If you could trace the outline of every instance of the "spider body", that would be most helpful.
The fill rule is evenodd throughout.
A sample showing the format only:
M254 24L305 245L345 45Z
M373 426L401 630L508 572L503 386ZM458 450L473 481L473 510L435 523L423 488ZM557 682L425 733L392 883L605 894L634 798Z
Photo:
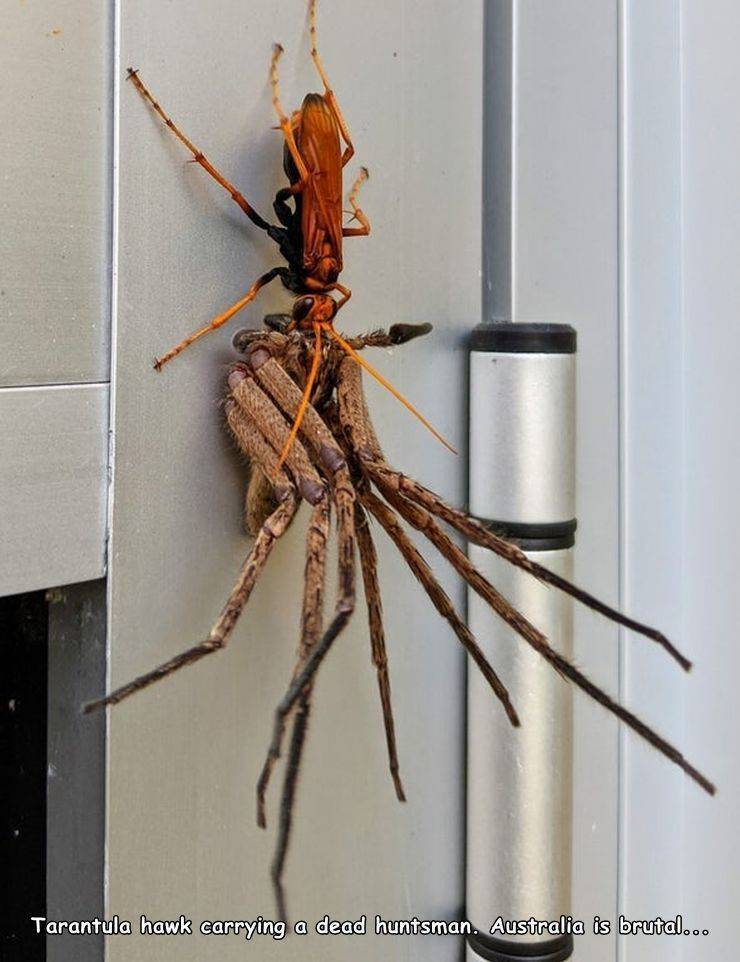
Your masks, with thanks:
M685 668L691 666L663 634L624 615L530 559L514 544L502 539L419 483L395 470L385 458L365 402L357 353L366 349L401 344L429 331L430 325L403 325L349 339L341 346L296 328L283 332L272 328L239 332L234 342L245 357L229 371L225 405L226 422L237 446L251 465L245 520L254 540L231 592L207 639L86 707L88 711L120 700L225 647L275 544L292 523L303 500L310 508L297 661L288 689L276 709L273 736L257 787L257 821L266 826L266 793L274 765L282 755L287 725L291 725L272 878L280 917L286 914L283 874L291 829L298 774L308 727L316 672L354 613L356 601L356 561L359 557L367 611L372 661L376 671L392 780L398 800L405 800L396 741L375 546L370 519L390 538L436 609L476 664L514 727L520 722L507 690L421 553L407 535L402 522L419 532L510 628L558 672L639 734L711 794L715 787L673 746L606 693L548 643L548 639L479 572L446 531L445 526L474 543L490 549L511 564L625 626L657 642ZM338 575L337 595L329 617L324 610L326 556L333 518L336 531ZM285 452L318 350L322 360L298 433Z

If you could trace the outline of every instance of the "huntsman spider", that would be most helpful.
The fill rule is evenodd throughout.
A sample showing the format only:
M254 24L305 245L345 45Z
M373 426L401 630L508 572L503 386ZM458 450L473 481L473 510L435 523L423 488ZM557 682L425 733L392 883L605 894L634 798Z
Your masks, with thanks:
M405 801L398 760L374 540L369 521L371 517L390 538L441 616L445 619L490 686L513 727L521 723L506 688L401 523L420 531L464 580L516 634L559 673L624 722L712 795L716 789L677 749L601 689L553 647L535 625L512 606L474 566L445 530L445 525L472 543L483 546L542 582L565 592L602 615L658 643L687 671L691 665L661 632L634 621L527 557L515 544L501 538L461 510L455 509L417 481L394 470L386 460L372 424L364 397L358 352L368 347L400 344L431 329L429 325L403 325L340 342L288 324L289 318L274 314L265 319L269 329L241 332L234 340L245 356L230 370L224 415L237 446L252 464L245 520L254 540L227 601L206 639L87 707L87 711L116 702L225 647L275 544L292 522L303 500L310 506L298 655L290 683L276 710L273 735L257 787L257 822L266 826L265 795L273 769L282 752L288 724L290 728L276 847L271 872L280 917L287 916L283 877L290 836L298 774L307 731L316 674L328 652L354 613L356 602L356 552L359 558L368 615L372 657L377 676L391 776L398 800ZM338 551L338 589L331 616L324 615L325 571L333 511Z

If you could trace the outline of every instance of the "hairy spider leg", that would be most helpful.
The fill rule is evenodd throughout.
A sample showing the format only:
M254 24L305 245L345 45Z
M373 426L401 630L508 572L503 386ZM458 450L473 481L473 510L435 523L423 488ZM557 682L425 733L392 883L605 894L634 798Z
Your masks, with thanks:
M397 799L402 802L406 801L401 776L396 742L394 717L392 705L388 661L383 624L381 592L378 577L378 561L375 546L367 516L360 502L355 502L355 531L359 552L365 594L371 645L372 662L375 667L383 717L390 770Z
M330 525L330 500L325 496L314 508L306 537L306 561L304 579L304 593L301 620L301 635L295 674L305 662L312 648L320 638L322 633L326 559ZM287 915L285 895L282 878L291 835L294 802L310 715L313 685L310 681L300 696L294 715L281 798L278 835L271 871L274 892L280 918L285 920ZM261 795L258 786L258 822L264 827L265 822L264 803L264 788Z
M238 190L219 172L205 156L176 125L171 118L162 108L138 76L138 70L128 68L128 76L139 92L174 134L185 146L193 156L193 162L197 163L222 187L228 192L231 197L256 226L264 230L269 230L271 225L261 217Z
M293 673L293 678L303 665L310 651L322 634L326 558L330 528L330 499L324 496L314 507L306 536L306 559L304 571L304 589L301 622L301 634L297 658ZM275 759L267 758L257 783L257 823L260 828L267 828L265 799ZM309 701L312 689L311 685L305 690L302 701L308 696Z
M311 367L299 407L289 434L279 458L279 466L282 466L286 458L300 427L310 400L311 393L318 373L321 354L321 327L319 323L313 323L315 337L313 358Z
M149 672L140 676L106 696L85 705L84 710L86 714L108 705L116 704L138 691L163 679L176 671L226 647L232 630L248 599L255 584L265 565L275 543L288 527L298 508L298 499L292 494L282 502L264 523L243 565L236 583L220 615L206 640L181 653Z
M154 361L154 370L161 371L162 367L183 351L191 344L203 336L219 328L251 302L262 288L276 277L286 273L286 268L280 267L275 267L258 278L245 295L224 312L213 319L207 324L189 335L165 354Z
M607 618L656 642L686 671L691 670L691 663L662 632L628 616L529 558L518 546L497 535L472 517L445 503L434 493L418 482L395 471L386 462L376 438L371 446L378 459L368 467L376 473L374 479L377 484L390 484L405 497L418 502L432 514L444 521L473 543L489 549L513 565L526 571L538 579L557 588ZM367 346L391 346L431 331L431 324L417 325L394 325L388 332L378 331L352 339L352 346L361 349ZM354 367L350 365L340 372L340 396L347 385L363 398L363 407L358 410L356 420L369 425L369 419L360 383L353 373Z
M428 564L406 534L392 510L368 489L360 494L361 502L379 522L399 550L414 574L420 582L438 612L450 625L463 646L473 659L487 682L501 703L512 726L520 727L520 719L510 699L509 692L486 658L471 631L455 610L449 597L434 576Z
M229 376L229 382L232 389L232 396L249 421L254 423L265 439L265 443L271 450L271 456L277 465L277 453L284 445L289 430L283 415L252 377L251 378L239 364ZM313 506L324 497L326 488L301 441L297 438L290 448L286 458L286 463L300 495Z
M344 361L340 373L340 417L344 406L343 423L355 442L360 440L362 449L356 452L363 468L384 495L410 524L422 532L452 564L465 580L516 633L546 660L563 677L568 679L618 718L680 768L709 794L715 794L715 786L685 758L682 753L635 715L604 692L567 659L551 647L547 638L518 611L470 564L469 560L431 519L426 511L438 514L454 526L454 517L464 517L463 513L450 508L430 491L430 497L420 497L426 489L390 468L385 461L377 439L370 425L358 371ZM361 493L364 505L372 508ZM440 506L450 513L444 516Z
M273 732L264 768L268 773L275 761L280 757L286 721L305 688L312 680L332 645L347 624L354 610L355 604L354 528L353 521L354 492L345 468L337 470L333 492L337 515L338 590L333 616L320 640L312 648L308 657L275 710Z
M355 606L355 560L354 513L355 493L344 454L329 429L313 407L308 404L305 414L303 431L324 470L331 476L331 494L336 507L337 525L337 558L338 574L337 594L333 616L319 642L315 645L300 672L292 681L285 696L276 709L273 733L265 766L269 768L280 755L286 720L307 682L311 680L335 640L349 621ZM256 350L249 355L248 361L260 385L286 414L295 416L300 405L301 393L293 380L274 358L261 356L269 353Z
M339 335L330 324L321 324L325 332L337 342L347 354L370 374L412 413L432 434L438 440L454 454L458 453L418 410L381 374Z
M360 335L346 338L347 342L356 350L361 350L368 347L392 347L404 344L418 337L428 334L433 328L430 323L412 324L397 323L391 326L388 331L379 329ZM235 341L235 346L239 347Z
M376 479L390 483L406 497L420 504L432 514L444 521L473 543L489 549L512 565L525 571L544 583L552 585L615 623L622 625L656 642L686 671L690 671L691 663L670 641L662 632L635 620L601 601L589 593L529 558L517 545L502 538L484 526L474 518L452 507L419 482L396 471L383 459L366 464L368 472Z

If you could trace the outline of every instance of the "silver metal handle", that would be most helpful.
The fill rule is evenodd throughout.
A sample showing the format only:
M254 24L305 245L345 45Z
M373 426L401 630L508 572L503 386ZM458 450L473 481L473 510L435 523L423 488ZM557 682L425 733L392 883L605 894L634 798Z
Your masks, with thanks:
M468 961L528 959L556 962L572 955L572 935L491 933L497 919L512 922L534 919L550 922L569 915L571 898L572 712L570 689L543 660L496 617L478 596L469 591L468 616L470 627L507 685L523 726L513 730L482 679L470 671L468 686L467 916L479 932L468 944ZM574 532L575 394L575 331L562 325L486 324L474 331L470 359L470 511L519 543L532 557L567 577L571 575ZM568 598L473 545L469 555L481 572L567 656L572 649L572 603Z

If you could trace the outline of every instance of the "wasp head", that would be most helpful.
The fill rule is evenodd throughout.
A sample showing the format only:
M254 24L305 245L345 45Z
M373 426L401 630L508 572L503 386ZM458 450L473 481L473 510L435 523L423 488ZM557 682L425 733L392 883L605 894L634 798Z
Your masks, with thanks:
M337 302L329 295L317 293L301 296L294 301L292 312L293 327L310 330L315 323L331 323L337 311Z

